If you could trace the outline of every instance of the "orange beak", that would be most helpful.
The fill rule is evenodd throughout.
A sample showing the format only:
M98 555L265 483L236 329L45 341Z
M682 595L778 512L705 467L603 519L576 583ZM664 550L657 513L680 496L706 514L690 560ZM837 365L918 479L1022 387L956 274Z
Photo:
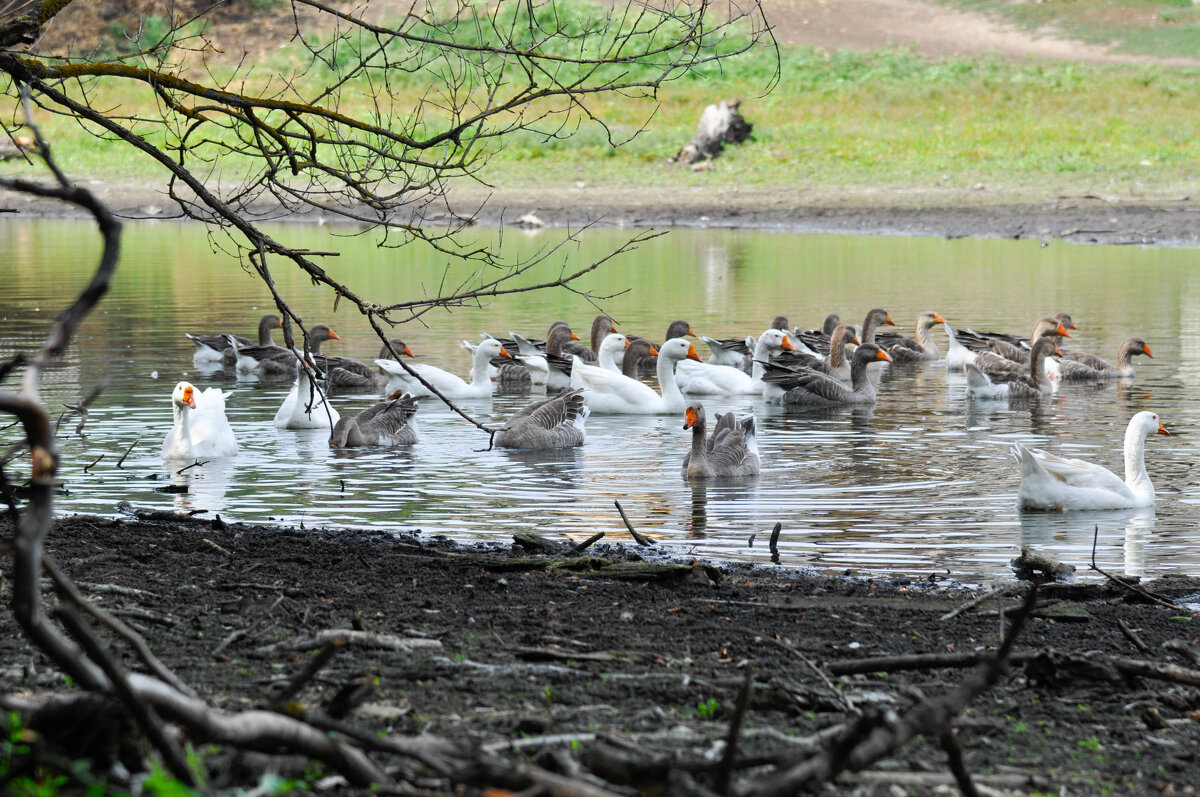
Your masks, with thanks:
M624 348L628 348L630 345L630 341L627 339L626 338L623 349Z
M861 342L858 337L857 334L851 335L851 339L854 345L861 345Z
M1060 321L1059 323L1056 332L1058 335L1069 338L1072 336L1070 334ZM1074 324L1072 322L1072 328L1074 328Z
M1070 329L1077 329L1077 327L1074 321L1072 320L1070 324Z
M1157 434L1165 436L1170 436L1170 433L1162 423L1160 422L1157 432Z
M697 422L697 416L694 410L688 407L685 414L685 423L683 427L685 429L692 428Z
M649 356L658 356L659 352L652 344L649 351Z
M945 319L941 316L940 315L935 313L935 323L945 323Z
M571 331L570 335L570 339L575 341L579 341L580 339L577 334L572 331Z
M330 339L339 340L340 340L340 338L331 328L329 334Z
M1054 348L1054 354L1057 356L1061 357L1062 355L1060 348L1056 345Z
M892 358L884 351L881 348L877 353L875 359L881 361L892 362Z
M1153 358L1153 355L1149 346L1144 344L1144 349L1143 353L1148 357Z
M193 388L189 387L184 389L183 399L183 403L191 409L196 409L196 404L193 395Z
M781 347L784 350L792 351L796 351L796 348L791 344L789 339L785 336L782 340Z
M613 332L617 332L619 331L614 322L611 326L611 331Z
M499 353L500 356L506 358L512 358L512 356L507 350L504 346L501 346Z
M415 357L415 355L409 347L410 346L406 345L405 346L402 352L405 356Z
M282 319L281 319L277 325L277 328L282 328L284 325Z
M390 400L394 400L400 398L403 394L403 389L396 391L387 398Z
M688 336L696 337L696 333L689 327L686 334Z
M695 349L693 345L689 343L689 347L687 355L687 359L693 360L698 362L702 362Z
M895 324L890 314L888 314L885 323L888 325L892 325L894 326Z

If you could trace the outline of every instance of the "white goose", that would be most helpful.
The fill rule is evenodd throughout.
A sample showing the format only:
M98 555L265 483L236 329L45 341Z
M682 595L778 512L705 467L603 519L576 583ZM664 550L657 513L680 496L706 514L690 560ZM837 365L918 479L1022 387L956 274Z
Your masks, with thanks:
M683 411L685 400L675 380L674 370L677 363L685 359L701 361L693 345L682 338L675 338L665 342L659 349L657 372L661 395L644 383L630 377L595 366L586 365L577 357L572 361L571 388L583 388L585 401L591 412L621 414L671 414Z
M328 405L327 399L320 387L314 380L311 366L304 362L299 369L297 379L275 416L274 423L278 429L303 429L332 428L340 419L340 415L332 406Z
M781 350L796 351L784 330L768 329L761 335L753 348L752 373L748 374L736 367L700 362L681 361L676 368L675 377L681 391L692 395L760 395L764 389L762 378L764 370L762 363L768 361L773 354Z
M225 400L228 395L217 388L209 388L201 393L185 380L176 385L172 395L174 415L174 425L165 437L161 453L162 458L168 460L234 456L238 449L237 441L225 415Z
M1145 410L1134 415L1128 425L1124 440L1125 480L1099 465L1076 459L1067 459L1015 443L1010 452L1020 465L1021 482L1018 494L1020 507L1049 510L1110 510L1154 505L1155 491L1145 467L1144 456L1146 438L1151 434L1170 435L1156 414Z
M478 344L472 356L473 362L470 383L454 374L436 366L420 363L411 366L417 373L446 397L451 399L482 398L490 397L495 386L489 375L489 364L494 357L511 357L511 355L497 339L487 339ZM389 394L401 389L416 397L431 396L431 392L393 360L376 359L375 363L390 376L386 390Z

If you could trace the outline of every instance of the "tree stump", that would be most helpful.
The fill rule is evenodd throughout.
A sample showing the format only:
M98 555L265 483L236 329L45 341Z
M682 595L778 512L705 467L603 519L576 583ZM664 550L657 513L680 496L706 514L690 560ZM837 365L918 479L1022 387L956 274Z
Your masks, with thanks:
M738 144L748 139L752 132L752 125L744 119L739 110L740 99L736 98L707 106L702 114L696 134L690 142L671 158L671 162L689 164L712 159L719 155L726 143Z

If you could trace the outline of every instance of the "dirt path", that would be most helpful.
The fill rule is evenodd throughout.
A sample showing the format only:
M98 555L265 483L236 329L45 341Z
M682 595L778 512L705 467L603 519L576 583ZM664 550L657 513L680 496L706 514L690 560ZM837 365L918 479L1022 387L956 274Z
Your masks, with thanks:
M1200 64L1195 58L1158 58L1110 52L1105 48L1044 33L1036 35L1018 29L984 14L954 10L936 2L921 0L772 0L766 4L768 17L780 42L807 45L830 51L846 48L859 49L876 49L888 47L910 47L920 55L933 58L988 55L1009 59L1073 60L1092 63L1146 63L1187 66Z

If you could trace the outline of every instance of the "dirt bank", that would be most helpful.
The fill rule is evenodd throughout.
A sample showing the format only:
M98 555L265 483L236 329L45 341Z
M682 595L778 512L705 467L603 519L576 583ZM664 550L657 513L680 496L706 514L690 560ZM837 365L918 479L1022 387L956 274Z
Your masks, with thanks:
M1200 204L1187 197L1151 200L1130 200L1094 195L1058 198L1042 201L1016 201L992 197L979 192L929 191L898 197L856 195L846 192L830 197L806 191L739 189L716 192L700 187L666 194L649 188L565 188L458 190L451 197L456 211L490 227L509 224L532 210L548 226L577 228L584 224L637 227L734 227L834 233L917 235L925 236L1060 239L1081 243L1193 246L1200 244ZM124 218L167 220L178 214L168 199L151 185L93 180L87 186ZM79 216L78 210L55 202L0 191L0 207L11 210L0 218ZM336 221L337 216L315 212L303 215L281 214L281 221ZM258 213L271 217L269 208L257 208Z
M466 549L437 539L324 529L214 528L210 521L114 520L78 516L58 521L46 549L97 603L143 631L156 654L215 705L232 711L262 706L305 667L319 643L297 641L330 629L361 632L295 696L290 712L321 712L347 684L365 684L365 700L348 721L394 739L422 734L475 742L500 761L533 761L570 779L626 794L610 766L614 755L644 765L625 774L645 789L672 776L672 794L706 793L678 783L711 784L746 671L753 672L753 689L737 752L733 792L741 794L782 767L823 750L863 716L892 721L926 699L945 696L968 677L969 669L930 666L894 671L875 661L861 674L838 674L860 659L911 654L984 654L995 649L1003 624L996 611L1016 608L1023 585L947 618L974 595L965 591L900 581L882 582L685 562L674 570L643 559L645 549L602 541L585 552L557 558L504 544ZM1195 780L1200 702L1199 678L1194 612L1145 602L1128 591L1095 586L1047 593L1014 648L1021 661L973 701L955 724L967 771L995 793L1191 793ZM937 740L919 739L837 781L837 791L866 794L941 793L954 783ZM7 612L0 619L0 693L36 697L73 692L39 654L32 654ZM236 765L224 754L211 754L209 784L253 786L263 760ZM449 793L451 781L382 755L388 770L426 793ZM1200 581L1162 579L1151 585L1161 595L1196 597ZM1178 665L1175 679L1132 675L1130 661ZM380 639L423 639L421 650L385 650ZM307 763L277 758L286 774L301 775ZM9 583L12 556L4 554L2 576Z

